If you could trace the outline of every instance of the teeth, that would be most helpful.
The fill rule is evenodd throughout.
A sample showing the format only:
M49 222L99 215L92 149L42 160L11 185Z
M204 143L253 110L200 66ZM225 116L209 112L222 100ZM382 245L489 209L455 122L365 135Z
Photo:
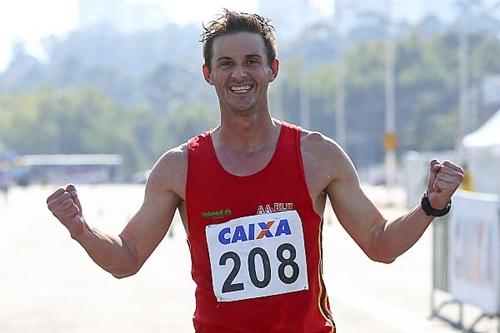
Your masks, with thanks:
M231 91L236 92L246 92L250 90L251 89L251 85L243 85L241 86L234 86L230 87Z

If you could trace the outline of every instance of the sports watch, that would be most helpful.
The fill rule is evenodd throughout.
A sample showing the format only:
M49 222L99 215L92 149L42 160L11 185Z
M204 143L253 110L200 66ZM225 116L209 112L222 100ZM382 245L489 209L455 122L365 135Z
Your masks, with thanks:
M440 210L436 209L433 208L430 203L428 196L428 191L425 191L422 197L421 202L421 206L423 210L428 216L439 217L446 215L450 211L451 207L451 198L448 202L444 208Z

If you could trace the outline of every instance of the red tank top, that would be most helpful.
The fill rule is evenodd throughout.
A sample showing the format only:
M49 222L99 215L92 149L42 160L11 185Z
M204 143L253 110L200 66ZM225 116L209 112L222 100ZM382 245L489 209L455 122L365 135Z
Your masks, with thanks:
M196 308L193 319L195 329L197 333L205 333L246 332L250 333L271 332L308 332L334 332L335 328L330 311L328 299L322 277L322 252L321 243L322 219L314 210L305 180L303 165L300 150L300 128L283 122L281 128L279 138L272 158L265 168L255 174L247 176L236 176L227 172L217 159L210 132L204 133L188 141L188 172L186 188L186 202L188 222L188 234L192 263L192 276L196 284ZM214 293L206 233L207 226L226 222L241 217L286 210L296 210L302 223L307 270L308 290L291 292L277 295L219 303ZM243 278L239 274L238 267L233 267L233 276L228 276L227 282L235 284ZM235 265L231 260L227 263Z

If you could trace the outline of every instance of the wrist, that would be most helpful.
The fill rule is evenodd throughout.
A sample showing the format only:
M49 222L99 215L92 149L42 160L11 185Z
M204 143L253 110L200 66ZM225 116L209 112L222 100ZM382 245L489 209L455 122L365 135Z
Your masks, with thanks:
M431 203L428 191L426 191L423 195L421 201L421 207L424 212L429 216L438 217L448 214L451 208L451 199L446 202L445 204L441 204Z
M86 225L84 221L78 222L73 221L68 224L65 225L69 233L71 238L77 241L85 234Z
M446 208L447 204L448 204L449 200L444 201L442 197L443 196L441 196L437 194L439 193L426 191L427 192L423 194L426 194L430 204L433 209L441 210Z

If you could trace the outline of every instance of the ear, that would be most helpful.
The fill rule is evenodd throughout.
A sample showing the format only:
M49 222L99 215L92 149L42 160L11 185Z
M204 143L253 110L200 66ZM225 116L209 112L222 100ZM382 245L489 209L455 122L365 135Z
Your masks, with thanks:
M270 78L269 82L271 82L275 80L278 75L279 70L279 66L280 64L278 59L274 59L270 67L271 67L271 71Z
M211 85L213 85L213 82L211 78L211 74L210 70L206 64L203 64L202 67L203 76L206 82L210 84Z

